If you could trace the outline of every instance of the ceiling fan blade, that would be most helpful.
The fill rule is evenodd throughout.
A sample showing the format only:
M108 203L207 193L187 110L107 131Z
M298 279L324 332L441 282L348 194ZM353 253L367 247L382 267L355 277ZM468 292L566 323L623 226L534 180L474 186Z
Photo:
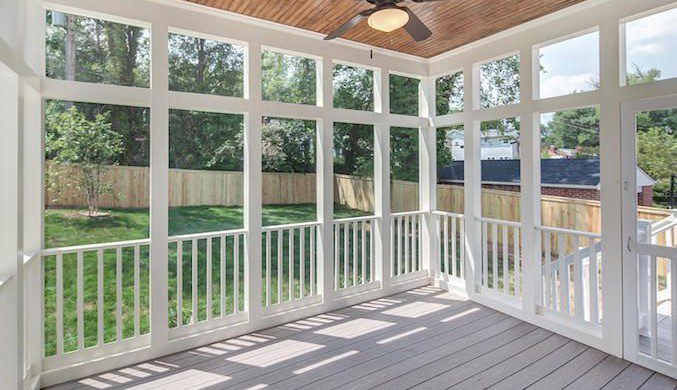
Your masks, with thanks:
M411 1L419 3L427 2L440 1L448 1L446 0L411 0Z
M409 21L404 27L408 34L417 41L422 41L430 37L432 33L426 26L410 9L406 7L402 7L409 15Z
M341 36L351 29L357 25L364 19L368 16L375 12L376 8L366 10L359 13L347 22L342 25L326 36L323 40L331 40L337 38Z

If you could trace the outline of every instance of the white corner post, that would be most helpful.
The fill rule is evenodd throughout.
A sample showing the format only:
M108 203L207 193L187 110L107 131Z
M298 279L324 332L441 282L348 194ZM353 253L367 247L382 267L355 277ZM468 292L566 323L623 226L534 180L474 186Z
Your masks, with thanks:
M530 315L536 314L539 291L540 265L541 261L539 232L536 228L540 223L540 133L539 126L540 120L535 118L537 114L533 113L534 85L533 80L539 76L538 57L531 46L527 46L520 49L520 99L521 103L520 108L520 145L519 156L521 163L520 214L522 255L520 261L522 268L522 300L523 310Z
M438 285L439 265L437 256L438 240L436 217L433 213L437 207L436 133L436 129L429 118L435 117L436 101L435 78L422 78L419 89L419 116L426 119L426 123L419 128L419 194L421 211L425 212L423 217L421 233L422 257L422 266L429 271L429 276L433 284Z
M390 196L391 192L390 183L390 128L389 123L378 123L374 128L374 210L378 222L375 234L376 279L381 283L381 288L388 291L390 287L391 267L391 222L390 213L391 201ZM380 91L380 95L376 93L375 107L388 118L390 110L389 97L389 69L382 69L374 72L375 88Z
M322 97L321 104L325 109L323 118L317 122L317 165L316 169L317 191L317 216L320 223L318 230L317 261L317 293L322 294L323 302L331 306L333 301L334 259L333 221L334 205L333 164L333 120L328 114L333 106L333 86L332 81L333 63L330 58L324 57L318 66L318 83L320 87L318 96Z
M482 260L481 243L482 238L481 225L477 218L481 217L481 161L480 134L481 122L474 120L473 113L474 109L479 109L479 96L474 92L479 90L479 66L469 63L464 65L464 170L464 198L466 265L465 270L466 290L469 296L479 292L479 285Z
M254 328L258 328L262 317L262 261L261 257L262 247L262 173L261 140L262 115L260 110L261 104L261 55L262 51L260 43L250 42L248 47L247 66L247 94L244 96L250 99L249 110L245 116L244 169L244 225L247 233L245 247L244 276L245 309L248 314L249 322Z
M0 99L3 103L0 107L0 163L1 168L0 175L4 187L0 194L0 249L0 310L4 315L0 317L0 326L3 346L0 350L0 388L12 389L22 387L23 366L19 363L23 361L20 340L22 316L20 302L22 291L20 276L21 257L17 257L19 240L18 234L19 220L19 153L19 77L2 63L0 63Z
M602 258L602 272L603 320L602 340L604 351L620 357L623 351L622 262L624 243L622 237L622 214L617 211L622 210L622 154L631 152L622 150L621 143L620 99L622 95L619 81L621 77L619 64L621 57L619 26L617 20L608 20L600 25L600 171L601 229L603 253Z
M161 355L168 347L168 251L169 165L169 113L168 90L168 25L161 23L153 23L151 30L151 63L150 152L150 235L151 239L150 256L150 310L151 346L155 350L154 354Z

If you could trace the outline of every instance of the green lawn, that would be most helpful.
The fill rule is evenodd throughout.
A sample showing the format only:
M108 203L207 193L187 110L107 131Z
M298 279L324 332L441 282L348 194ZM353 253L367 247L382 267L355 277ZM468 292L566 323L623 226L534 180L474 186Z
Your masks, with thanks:
M148 210L142 209L109 210L111 215L92 220L78 215L79 209L48 209L45 214L45 247L59 247L147 238L149 225ZM169 236L193 233L237 229L242 227L243 216L242 207L172 207L169 217ZM63 257L64 315L64 351L77 350L77 260L75 254ZM97 345L97 261L95 252L86 252L83 257L84 295L84 334L86 347ZM220 240L213 240L212 245L212 309L215 316L221 315L221 305L225 308L227 314L233 311L234 294L232 290L233 270L233 239L229 238L226 243L227 250L226 271L226 301L223 306L220 301ZM52 256L45 258L45 355L50 356L56 353L56 258ZM104 342L116 341L115 311L116 307L116 256L114 250L106 250L104 254ZM122 337L126 338L134 336L134 250L130 248L122 251L122 304L123 308ZM263 226L312 221L316 219L315 205L293 205L289 206L265 206L263 210ZM287 262L289 235L283 235L282 296L277 297L277 233L273 233L271 249L271 302L276 303L288 301L289 273ZM149 251L147 247L140 247L140 333L149 332ZM183 243L182 282L183 322L187 323L192 317L192 282L191 241ZM198 240L198 320L207 319L206 240ZM168 264L169 323L171 327L176 326L177 309L176 244L170 244ZM299 259L300 234L297 230L294 239L297 258L293 276L295 298L300 296L300 280ZM238 294L241 310L244 303L244 240L239 241L240 260L239 269L240 290ZM305 230L305 258L306 276L304 282L307 296L310 288L310 231ZM366 215L365 213L336 205L336 218ZM340 247L340 268L343 269L343 251ZM262 273L266 275L264 258ZM267 294L264 285L263 298Z

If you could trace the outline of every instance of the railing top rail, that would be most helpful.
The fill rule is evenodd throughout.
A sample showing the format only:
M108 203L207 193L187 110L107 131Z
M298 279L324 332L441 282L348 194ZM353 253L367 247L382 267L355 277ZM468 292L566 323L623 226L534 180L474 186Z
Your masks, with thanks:
M374 215L371 216L353 217L352 217L336 219L332 222L336 223L354 222L371 221L372 221L377 219L378 217Z
M0 275L0 289L12 279L12 275Z
M540 231L578 236L600 239L603 237L599 234L590 232L568 229L554 227L540 226L536 226L535 229Z
M229 236L246 233L246 229L236 229L234 230L229 230L219 231L188 234L172 236L168 238L168 242L172 243L175 242L189 240L210 238L224 236Z
M677 219L674 215L661 220L657 221L651 224L651 232L652 236L659 234L672 228L677 225Z
M444 216L460 218L462 219L466 217L464 216L466 215L462 214L455 213L443 211L433 211L432 213L433 215Z
M482 217L476 217L475 219L480 222L494 223L495 224L510 226L521 227L521 222L503 220L490 218Z
M94 244L91 244L45 249L39 253L43 256L48 256L60 254L75 253L79 252L111 249L121 247L132 247L140 245L150 245L150 238L143 239L123 241Z
M423 215L428 213L424 211L408 211L410 212L405 212L391 213L390 216L394 218L399 217L417 215Z
M262 231L265 232L284 230L300 228L320 226L322 224L318 221L313 221L311 222L296 223L284 224L280 225L266 226L262 227Z

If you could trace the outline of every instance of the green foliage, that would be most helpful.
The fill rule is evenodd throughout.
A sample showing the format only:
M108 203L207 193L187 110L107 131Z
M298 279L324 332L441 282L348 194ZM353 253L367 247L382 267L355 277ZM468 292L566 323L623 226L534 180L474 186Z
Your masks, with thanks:
M651 68L646 71L642 70L638 65L634 64L633 67L633 71L628 73L626 77L626 81L628 85L632 85L648 83L653 82L661 78L661 71L655 68Z
M244 49L227 43L175 34L169 34L169 89L175 91L212 94L239 97L244 97Z
M436 115L443 115L463 112L464 98L464 76L463 72L459 72L441 77L436 80Z
M595 107L561 111L553 113L553 118L547 126L543 126L541 131L542 141L542 148L547 149L551 144L557 148L564 148L573 149L580 148L579 157L584 157L599 156L599 147L600 143L599 134L599 108Z
M316 122L309 120L302 120L271 118L264 118L265 125L262 130L262 167L264 172L284 172L311 173L316 171Z
M117 158L123 152L122 136L113 130L106 116L98 114L91 122L73 106L69 110L53 115L47 115L46 155L53 156L52 161L65 167L69 164L77 164L78 170L78 176L74 185L83 192L88 206L88 213L90 217L96 215L101 197L112 192L112 185L106 176L107 166L115 164ZM52 187L68 186L72 179L68 170L62 170L55 168L49 171L48 181Z
M150 78L150 33L148 29L90 18L48 11L46 31L46 75L51 78L142 87L148 87Z
M390 74L390 112L394 114L417 116L419 115L419 88L420 80L403 76L392 74Z
M339 108L368 111L374 111L374 79L372 70L336 64L333 69L333 101L334 107Z
M334 123L334 172L338 174L342 174L368 178L373 178L374 174L374 131L373 126L369 125L338 123Z
M170 167L180 169L239 171L243 171L244 145L244 127L242 115L176 110L170 110L169 129L170 142L169 149Z
M316 63L313 59L285 54L268 51L262 52L262 100L290 103L315 105L317 101L316 82L317 78Z
M518 55L508 57L480 65L480 104L482 108L488 108L519 103L520 101L520 86L519 65L520 59Z
M436 133L436 146L437 164L437 168L438 172L443 168L453 163L453 158L451 149L451 145L447 143L447 135L452 132L458 132L463 134L463 125L454 126L443 128L438 129Z
M654 197L656 202L665 205L668 203L671 175L675 173L677 164L677 134L674 129L656 126L643 131L639 131L637 135L637 155L639 167L657 182L654 188Z
M418 129L396 127L392 127L390 141L391 146L390 157L391 180L398 180L414 182L419 182L419 156L418 133Z

